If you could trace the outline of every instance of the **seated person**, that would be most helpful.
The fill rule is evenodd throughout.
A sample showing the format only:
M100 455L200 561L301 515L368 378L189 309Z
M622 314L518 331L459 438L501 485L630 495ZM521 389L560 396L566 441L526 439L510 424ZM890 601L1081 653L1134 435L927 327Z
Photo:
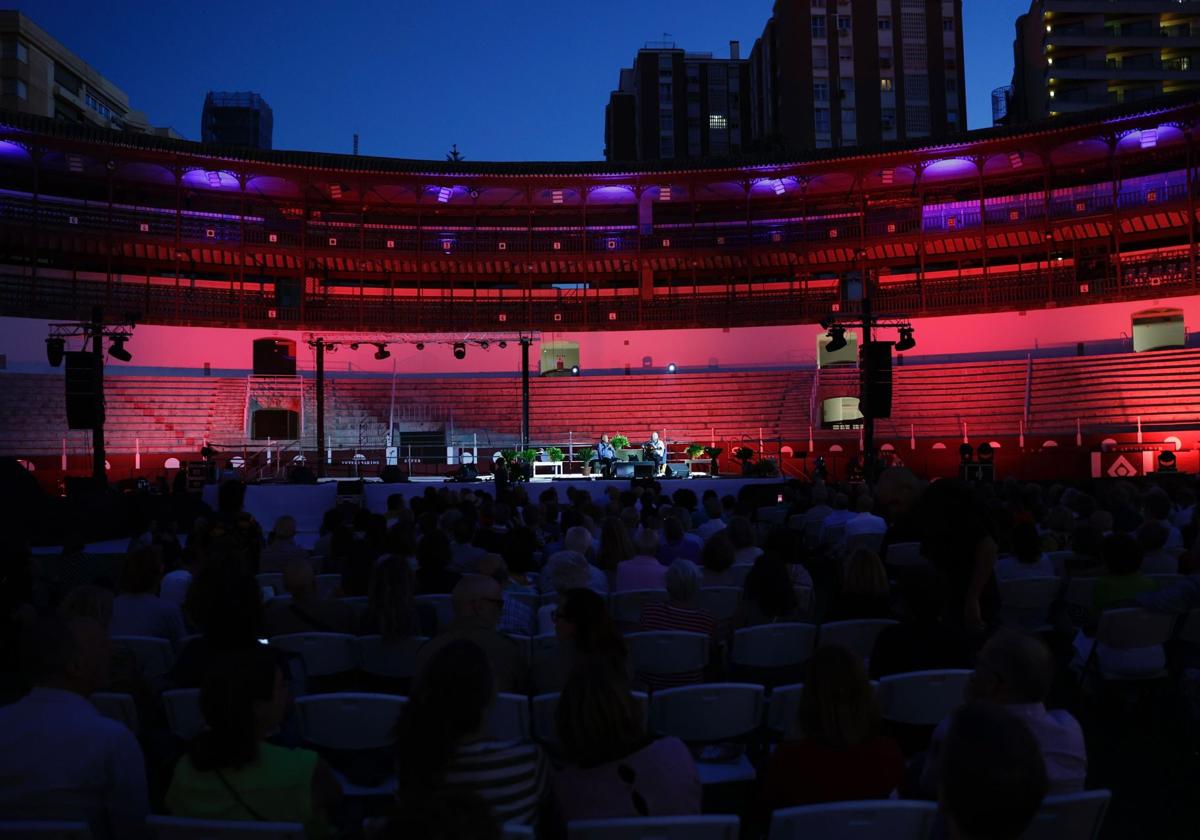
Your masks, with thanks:
M144 838L148 799L144 759L137 740L126 725L103 716L86 698L107 682L111 645L102 625L94 619L76 617L32 622L23 628L20 641L22 666L34 687L20 699L0 708L0 820L75 820L88 822L96 838Z
M178 604L160 597L158 593L163 571L159 551L156 547L145 546L136 548L127 555L119 580L120 592L114 600L109 630L113 636L147 636L165 639L177 648L186 634L182 612Z
M841 588L835 596L826 621L890 618L890 587L885 567L877 554L864 547L854 551L843 564Z
M655 463L657 472L661 472L665 466L667 453L666 446L664 442L660 440L658 432L652 432L650 440L644 445L643 449L647 459Z
M702 572L697 565L688 560L678 559L666 570L665 583L669 601L648 603L642 609L639 630L644 631L679 631L706 634L710 640L710 651L715 651L717 640L717 623L712 614L696 605L696 599L702 580ZM638 677L652 689L659 689L703 682L703 672L693 671L664 674L639 673Z
M788 740L779 745L764 771L758 801L758 810L764 826L773 810L799 805L852 800L885 799L904 782L905 765L900 746L892 739L879 734L880 714L875 693L867 679L861 658L847 648L829 645L818 648L808 663L808 670L796 725L796 740Z
M309 552L294 542L297 527L295 519L288 514L278 518L268 537L268 542L260 555L259 572L283 572L288 561L294 558L309 557Z
M700 814L701 788L697 768L687 746L676 737L655 738L646 732L641 708L634 702L626 675L608 661L592 658L575 669L563 689L555 715L566 766L555 774L553 784L558 813L564 821L629 817L655 817Z
M1035 637L1010 630L1002 630L992 637L982 649L967 689L967 700L1001 705L1015 718L1020 720L1033 735L1043 761L1043 776L1048 780L1050 793L1063 794L1083 791L1087 770L1087 755L1082 729L1073 716L1064 710L1046 710L1045 703L1054 682L1055 661L1045 644ZM952 716L942 721L935 730L920 778L921 789L932 797L945 782L946 771L943 767L944 743L953 720Z
M1093 595L1093 607L1096 614L1108 608L1131 603L1136 595L1156 589L1156 582L1141 573L1142 551L1137 541L1127 534L1113 533L1104 538L1101 548L1101 555L1106 572L1096 583Z
M289 560L283 574L283 585L286 592L291 595L291 600L269 603L264 618L264 628L268 636L312 632L353 633L355 629L355 613L350 605L338 599L318 599L312 560L306 557L295 557Z
M794 622L802 620L804 609L798 598L787 564L777 553L766 553L756 560L743 585L743 595L736 624L740 626L752 626L782 622Z
M1009 580L1036 577L1058 577L1053 562L1042 552L1042 538L1034 524L1024 521L1014 526L1012 534L1012 554L1001 555L996 561L994 572L997 580Z
M1143 574L1178 574L1181 549L1173 549L1166 547L1169 534L1164 522L1148 521L1138 529L1136 537L1143 554L1141 569Z
M340 783L317 753L306 749L288 749L268 743L265 737L279 728L287 707L288 689L274 653L263 645L225 655L203 682L200 701L208 728L195 739L188 754L179 760L164 803L173 815L203 819L290 822L304 822L308 837L325 836L330 832L325 815L342 800Z
M593 471L598 469L602 475L608 476L611 475L613 465L617 458L617 453L611 442L608 434L602 434L600 439L595 448L595 457L591 462Z
M561 691L573 669L583 660L594 657L605 657L611 659L619 670L625 671L627 667L627 653L623 639L615 629L605 597L587 588L571 588L560 593L558 603L551 612L555 642L553 646L539 646L533 651L531 668L534 694L541 694Z
M962 637L944 622L946 594L943 580L931 569L907 570L900 582L899 624L886 627L878 634L869 661L870 677L876 680L884 676L926 670L968 668L970 661L970 650Z
M662 566L657 557L660 540L658 531L651 528L644 528L636 533L633 541L637 553L630 559L619 563L616 572L614 591L623 591L645 589L665 589L666 567Z

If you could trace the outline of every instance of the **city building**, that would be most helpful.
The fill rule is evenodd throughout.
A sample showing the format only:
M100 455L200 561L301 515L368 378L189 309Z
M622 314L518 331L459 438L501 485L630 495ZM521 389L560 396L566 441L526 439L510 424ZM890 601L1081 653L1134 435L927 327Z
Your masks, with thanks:
M751 52L752 130L758 148L769 151L869 146L892 140L947 138L966 129L966 108L961 0L776 0L772 16Z
M127 94L17 10L0 10L0 108L81 124L168 137L181 137L173 129L152 127L144 113L131 108Z
M639 51L632 67L621 70L618 88L611 94L605 117L605 157L609 160L644 160L716 158L740 154L748 146L750 117L750 86L749 63L740 57L738 41L731 41L729 58L715 58L711 53L686 52L669 42L649 43Z
M202 114L201 133L202 142L266 149L272 149L273 111L260 94L251 92L210 92L206 95Z
M1017 19L1014 47L1013 94L1005 123L1018 124L1109 105L1135 102L1181 91L1200 89L1200 4L1175 0L1124 0L1117 2L1070 0L1033 0L1027 13Z

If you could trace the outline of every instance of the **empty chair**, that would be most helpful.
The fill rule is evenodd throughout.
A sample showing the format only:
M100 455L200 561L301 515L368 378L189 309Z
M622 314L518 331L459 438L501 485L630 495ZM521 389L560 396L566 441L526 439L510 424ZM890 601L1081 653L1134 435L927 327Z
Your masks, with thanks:
M125 693L101 692L95 692L87 699L106 717L124 723L132 732L137 733L139 726L137 708L132 695Z
M149 677L161 676L167 673L174 664L175 656L171 643L164 638L145 636L113 636L112 641L115 646L122 646L132 650L144 674Z
M889 840L929 840L937 810L936 803L910 801L874 800L802 806L776 810L772 815L768 840L875 840L880 837Z
M700 609L708 611L717 621L727 621L733 618L737 611L741 597L741 589L736 586L725 586L721 587L703 587L698 590L696 601L696 606Z
M650 696L650 729L660 734L673 735L685 741L696 743L732 741L742 738L757 729L762 720L764 689L762 685L739 683L715 683L662 690ZM744 754L737 755L736 760L705 761L703 753L696 764L702 784L750 781L756 777L755 769Z
M393 679L411 679L415 673L417 651L428 640L426 637L414 636L390 642L386 641L379 635L357 637L354 641L356 659L359 669L374 676Z
M365 750L389 746L395 742L395 727L407 698L392 695L345 692L296 698L295 705L300 733L304 741L318 747L348 750Z
M341 574L320 574L315 576L315 582L318 599L325 599L332 598L339 590L341 586L342 578Z
M90 826L84 822L60 821L0 821L0 836L10 840L92 840L93 836Z
M351 671L356 667L355 648L355 637L347 634L314 632L289 634L272 637L271 644L276 647L300 655L304 663L307 675L311 677L322 677Z
M859 619L824 623L820 628L818 641L819 645L836 644L844 646L854 651L865 661L870 659L877 636L886 627L898 624L892 619Z
M669 675L702 672L707 665L709 654L709 638L706 634L678 631L652 631L627 634L625 638L634 670L639 674Z
M615 622L637 625L640 621L643 607L648 603L666 602L669 598L665 589L655 590L632 590L613 593L610 598L610 612Z
M486 728L487 736L493 740L522 742L531 740L531 732L529 698L524 695L499 693L488 713Z
M430 594L428 595L419 595L414 598L414 602L418 604L425 603L431 604L435 610L437 618L437 631L439 632L454 621L454 613L452 599L449 594Z
M567 825L568 840L737 840L740 828L740 821L738 816L682 816L651 818L632 818L574 821Z
M965 690L972 672L968 670L950 669L914 672L884 677L879 680L878 695L882 717L896 722L921 726L930 726L938 724L963 702Z
M177 737L185 741L191 741L206 728L206 723L200 702L200 689L189 688L164 691L162 697L170 730Z
M1095 840L1099 835L1107 808L1111 799L1111 792L1107 790L1096 790L1071 794L1046 797L1030 825L1022 836L1022 840Z
M1061 580L1056 577L1030 577L998 581L998 586L1001 605L1001 623L1007 626L1028 631L1037 631L1046 628L1050 608L1057 598L1061 587Z
M262 822L249 820L243 821L212 820L162 816L151 816L147 818L148 833L156 840L244 840L305 840L304 826L299 823Z
M917 542L901 542L889 544L885 558L885 565L894 568L917 567L928 565L928 561L921 555L921 544Z

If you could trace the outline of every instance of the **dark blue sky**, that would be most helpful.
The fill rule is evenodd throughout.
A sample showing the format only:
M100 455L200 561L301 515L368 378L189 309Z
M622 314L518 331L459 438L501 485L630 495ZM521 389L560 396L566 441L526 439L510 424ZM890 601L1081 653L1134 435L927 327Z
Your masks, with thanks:
M208 90L254 90L262 93L275 112L274 147L350 153L353 132L360 133L362 154L439 159L454 142L469 160L595 160L603 156L603 109L621 67L629 64L644 41L669 38L685 49L728 55L728 40L739 40L745 57L770 14L772 0L608 0L599 4L556 0L454 0L345 0L335 3L306 0L208 0L204 3L139 0L17 0L15 7L129 93L132 106L146 112L153 124L170 125L190 139L198 139L202 100ZM1029 7L1028 0L967 0L965 14L969 126L990 125L990 89L1010 81L1014 18Z

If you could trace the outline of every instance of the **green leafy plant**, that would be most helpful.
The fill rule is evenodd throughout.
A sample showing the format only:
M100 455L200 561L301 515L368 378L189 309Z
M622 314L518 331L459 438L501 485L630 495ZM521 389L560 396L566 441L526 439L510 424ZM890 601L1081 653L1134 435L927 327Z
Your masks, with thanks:
M597 457L596 452L594 448L589 448L577 456L577 460L585 464L589 463Z
M516 454L518 458L527 464L533 463L537 458L537 450L530 448L521 451Z
M629 447L629 438L621 434L613 435L610 442L615 449L624 449Z
M736 449L733 454L736 459L745 463L752 461L755 455L753 448L743 446Z
M698 442L694 442L687 445L686 451L688 458L693 459L697 458L706 451L706 447Z
M564 454L561 448L554 446L548 447L546 451L551 462L562 462L564 459Z
M504 449L500 451L501 458L507 463L511 463L517 456L517 451L514 449Z

